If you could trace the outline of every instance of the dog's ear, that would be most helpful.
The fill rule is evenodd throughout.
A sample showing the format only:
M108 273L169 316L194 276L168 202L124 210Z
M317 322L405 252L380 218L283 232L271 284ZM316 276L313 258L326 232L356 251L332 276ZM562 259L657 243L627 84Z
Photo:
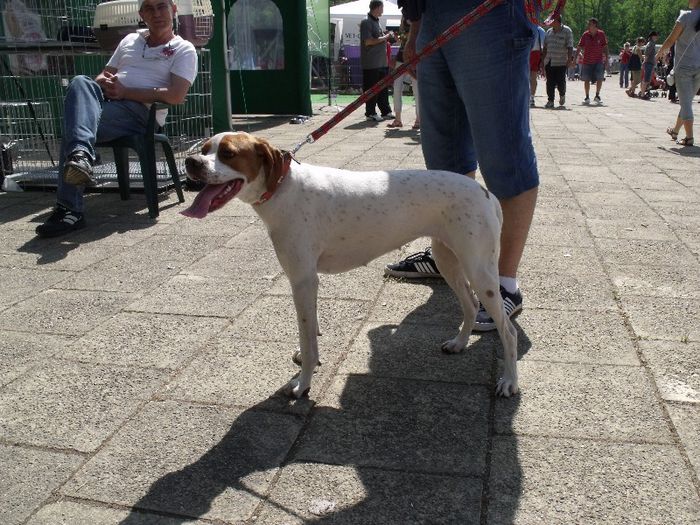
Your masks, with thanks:
M278 179L282 176L283 164L283 158L282 153L265 139L257 138L255 145L256 152L261 161L265 174L265 186L268 191L272 191L276 187Z

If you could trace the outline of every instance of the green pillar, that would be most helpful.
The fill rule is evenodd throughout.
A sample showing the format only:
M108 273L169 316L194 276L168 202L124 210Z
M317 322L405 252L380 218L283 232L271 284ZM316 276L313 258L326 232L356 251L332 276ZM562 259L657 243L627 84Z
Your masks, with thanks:
M231 88L227 57L227 26L226 19L227 11L226 0L212 0L212 5L214 17L214 29L212 37L207 46L211 53L212 99L213 123L214 133L232 131Z

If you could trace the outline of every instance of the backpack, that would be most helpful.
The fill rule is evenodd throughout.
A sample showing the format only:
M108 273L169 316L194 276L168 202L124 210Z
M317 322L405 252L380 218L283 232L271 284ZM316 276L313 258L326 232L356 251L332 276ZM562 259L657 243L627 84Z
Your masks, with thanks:
M642 69L641 68L641 60L636 51L638 47L634 46L636 47L634 48L628 64L629 65L629 69L634 71Z

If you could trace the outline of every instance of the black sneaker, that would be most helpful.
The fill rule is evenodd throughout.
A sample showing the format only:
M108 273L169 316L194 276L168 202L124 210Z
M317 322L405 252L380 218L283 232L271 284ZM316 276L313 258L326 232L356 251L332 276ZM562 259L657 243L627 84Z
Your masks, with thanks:
M86 152L80 151L76 151L69 155L65 163L63 177L65 182L75 185L94 186L95 182L93 178L93 162Z
M602 101L599 95L596 95L594 98L594 102L601 105Z
M86 224L83 213L75 212L59 204L57 204L53 212L44 224L40 225L36 228L36 233L39 237L48 238L60 236L70 232L84 228Z
M424 251L413 254L395 264L390 264L385 267L385 275L402 278L436 278L441 277L440 273L434 260L431 253L431 249L428 248Z
M505 311L509 318L513 318L515 314L516 314L522 310L523 302L523 298L519 289L513 294L508 293L501 285L500 292L503 299ZM487 312L481 303L480 303L473 331L478 332L482 332L491 331L496 329L495 322Z

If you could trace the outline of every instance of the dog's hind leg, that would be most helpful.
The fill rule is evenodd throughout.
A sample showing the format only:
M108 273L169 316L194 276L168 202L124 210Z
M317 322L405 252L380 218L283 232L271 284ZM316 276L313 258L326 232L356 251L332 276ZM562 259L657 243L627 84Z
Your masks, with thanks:
M301 365L301 370L297 377L293 378L283 389L286 394L296 398L300 398L308 393L315 369L319 361L318 342L317 338L318 334L317 302L318 284L318 275L314 272L304 277L296 278L290 275L290 279L297 316L300 341Z
M477 315L478 304L467 280L462 266L453 251L438 239L432 239L432 253L439 270L445 280L457 296L464 314L464 319L460 331L456 337L443 343L442 350L447 353L457 353L462 351L466 346Z
M518 392L517 361L517 331L506 314L499 288L499 278L495 270L496 266L489 261L488 268L483 262L480 267L469 273L474 288L483 306L494 321L503 346L504 374L498 381L496 389L497 394L507 397Z

